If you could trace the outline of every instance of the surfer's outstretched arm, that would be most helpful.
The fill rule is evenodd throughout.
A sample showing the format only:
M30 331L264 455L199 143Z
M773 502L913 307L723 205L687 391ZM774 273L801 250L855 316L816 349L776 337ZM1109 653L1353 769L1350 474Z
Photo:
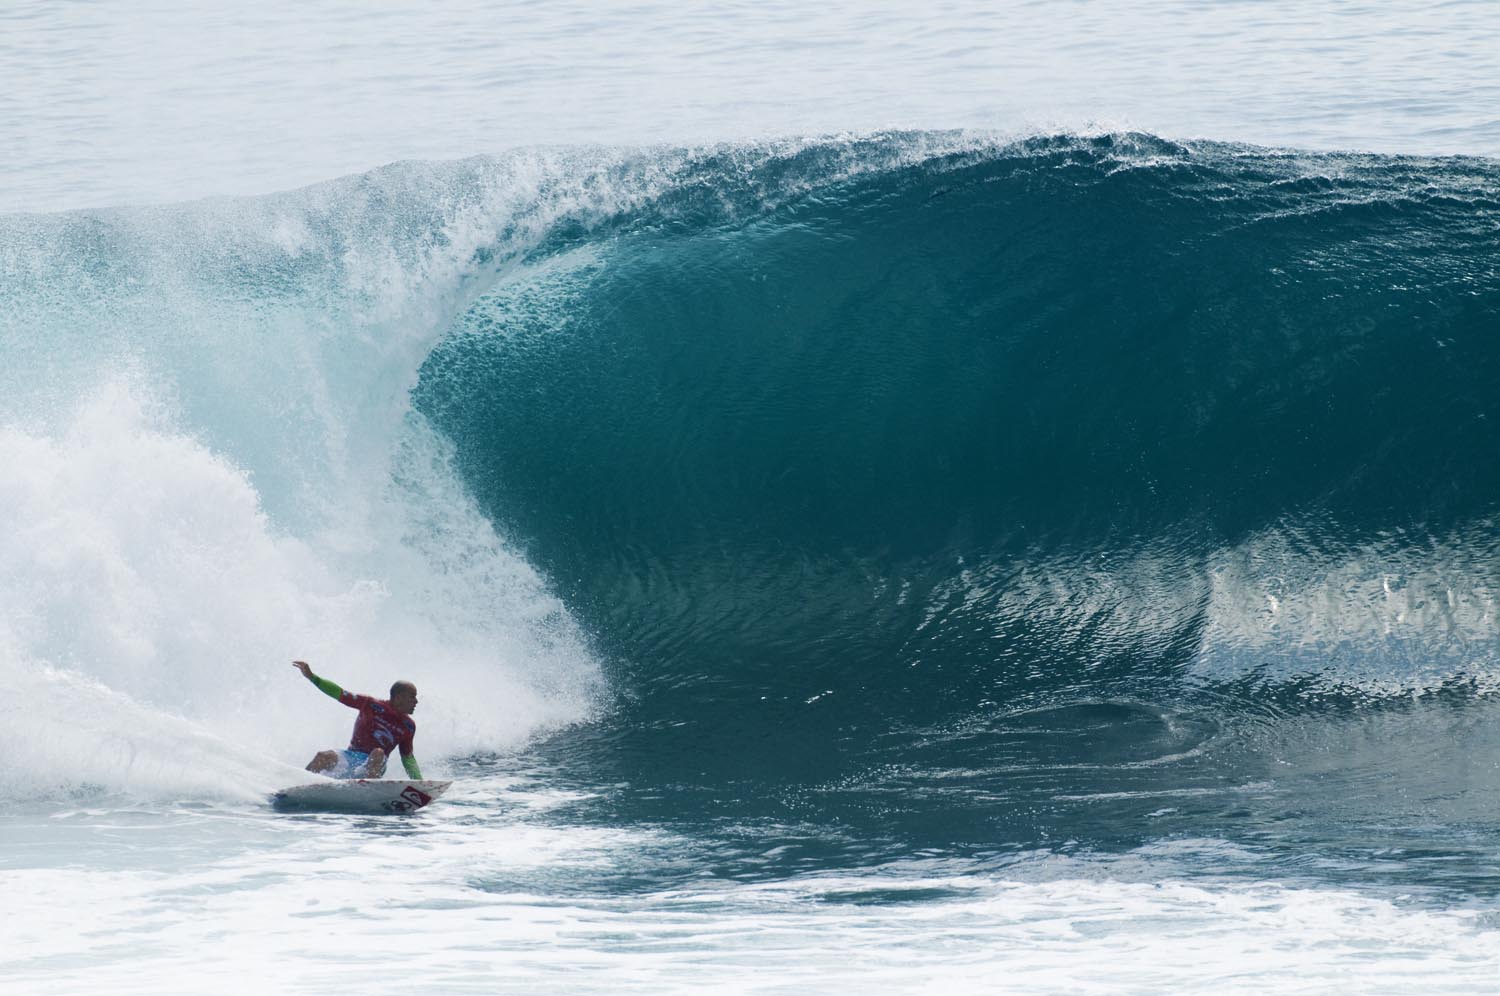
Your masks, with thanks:
M423 777L414 754L402 752L402 763L405 770L410 778L417 781L421 781Z
M340 686L328 680L314 674L306 661L294 661L293 666L298 670L313 684L330 697L342 701L343 691Z

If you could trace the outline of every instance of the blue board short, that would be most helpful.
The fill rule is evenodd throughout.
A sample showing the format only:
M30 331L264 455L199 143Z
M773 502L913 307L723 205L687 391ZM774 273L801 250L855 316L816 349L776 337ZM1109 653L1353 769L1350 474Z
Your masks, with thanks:
M338 762L333 768L324 773L335 779L351 779L362 778L366 776L366 765L369 758L369 754L349 749L335 750L338 757Z

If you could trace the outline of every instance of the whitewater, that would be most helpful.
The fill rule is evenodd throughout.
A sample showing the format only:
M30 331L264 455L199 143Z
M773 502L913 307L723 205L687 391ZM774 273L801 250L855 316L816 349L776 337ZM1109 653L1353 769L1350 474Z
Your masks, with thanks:
M1500 42L1500 19L1483 4L1258 4L741 6L465 4L377 11L337 2L212 13L165 0L139 5L15 6L0 18L0 453L0 679L10 705L0 788L1 990L22 993L376 992L835 992L1473 991L1492 985L1500 948L1499 414L1500 82L1479 57ZM415 750L426 775L455 782L441 802L406 817L274 813L266 802L320 749L342 746L353 716L302 681L293 658L357 692L411 679L422 691Z

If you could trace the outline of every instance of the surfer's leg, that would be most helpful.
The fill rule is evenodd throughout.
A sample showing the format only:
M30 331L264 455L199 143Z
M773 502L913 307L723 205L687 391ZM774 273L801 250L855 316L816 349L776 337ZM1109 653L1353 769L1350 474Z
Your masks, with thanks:
M337 753L332 750L325 750L317 753L305 768L309 771L317 773L326 772L337 765L339 759Z
M370 754L365 766L366 778L380 778L384 773L386 766L386 753L382 748L376 747Z

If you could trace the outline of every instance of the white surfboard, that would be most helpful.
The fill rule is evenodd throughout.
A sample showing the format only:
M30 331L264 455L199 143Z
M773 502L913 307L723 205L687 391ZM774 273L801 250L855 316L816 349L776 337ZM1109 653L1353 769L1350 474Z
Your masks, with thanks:
M327 780L287 788L273 794L271 800L274 807L282 811L315 811L361 813L409 813L425 806L438 797L452 784L448 781L351 779L347 780Z

